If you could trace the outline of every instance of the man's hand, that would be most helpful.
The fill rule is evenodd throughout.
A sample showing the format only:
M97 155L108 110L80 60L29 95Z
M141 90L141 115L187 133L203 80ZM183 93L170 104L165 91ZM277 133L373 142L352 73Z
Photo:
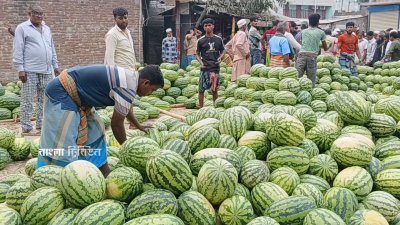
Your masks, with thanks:
M246 59L248 59L250 57L250 53L247 53L246 55Z
M25 72L24 71L20 71L18 75L19 75L19 79L23 82L21 83L25 83L27 80L27 76Z
M152 128L152 126L140 125L142 124L135 125L134 123L130 123L130 129L135 128L136 128L146 133L148 132L148 129Z
M54 69L55 76L58 76L60 74L60 70L57 68Z

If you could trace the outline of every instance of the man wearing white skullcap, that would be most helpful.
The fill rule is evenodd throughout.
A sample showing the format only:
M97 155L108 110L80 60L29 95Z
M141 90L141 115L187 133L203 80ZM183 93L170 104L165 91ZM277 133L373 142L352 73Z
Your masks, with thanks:
M232 39L225 47L227 51L233 59L234 64L233 67L232 76L231 80L235 83L240 75L248 74L250 70L250 46L247 33L247 20L241 18L237 23L239 30Z
M162 61L164 62L173 63L177 63L177 44L175 36L174 38L173 36L171 27L166 30L167 37L163 39L162 44Z

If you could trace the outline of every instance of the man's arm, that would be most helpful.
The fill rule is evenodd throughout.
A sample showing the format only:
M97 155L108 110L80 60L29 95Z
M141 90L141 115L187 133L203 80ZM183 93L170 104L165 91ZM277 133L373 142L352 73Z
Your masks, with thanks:
M111 65L115 65L115 61L114 60L115 56L115 52L117 44L117 37L114 36L116 35L111 34L107 34L106 37L106 41L105 39L106 44L106 48L105 55L104 64Z
M325 40L322 41L322 46L325 52L326 50L327 52L328 48L327 44Z
M54 69L55 75L56 76L58 76L60 73L58 64L58 60L55 47L54 40L51 34L51 38L52 52L52 64Z
M165 42L165 38L162 42L162 59L165 63L166 59L166 51Z
M124 125L124 121L126 117L115 109L114 110L111 120L111 127L114 135L116 139L121 145L127 140L126 135L126 133Z
M25 41L23 28L20 26L18 26L15 31L15 35L13 43L13 62L18 72L18 76L20 80L24 83L26 82L27 78L24 67L24 53Z
M138 122L133 113L133 112L132 108L131 108L126 117L130 123L131 123L137 128L142 131L146 132L145 126L144 128L139 122Z

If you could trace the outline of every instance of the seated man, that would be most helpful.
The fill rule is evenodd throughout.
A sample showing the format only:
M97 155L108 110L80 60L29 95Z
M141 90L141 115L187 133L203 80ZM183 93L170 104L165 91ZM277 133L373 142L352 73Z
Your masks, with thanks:
M97 166L106 177L110 172L107 162L107 156L103 122L96 112L94 107L115 106L111 121L111 127L116 140L122 145L127 139L124 125L125 117L140 130L145 131L144 127L140 125L134 116L131 108L135 95L146 96L164 85L164 81L160 68L154 65L147 66L139 72L125 69L121 67L104 65L90 65L82 67L74 67L64 71L55 79L48 84L45 92L43 124L40 147L40 153L38 157L38 168L51 164L65 166L76 160L87 160Z

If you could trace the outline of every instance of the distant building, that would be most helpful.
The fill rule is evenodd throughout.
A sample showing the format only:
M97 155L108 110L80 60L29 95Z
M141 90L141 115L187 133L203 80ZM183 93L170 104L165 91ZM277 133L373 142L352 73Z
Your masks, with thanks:
M288 0L286 5L283 8L283 14L286 16L293 18L308 18L309 15L313 13L317 13L321 15L321 19L331 19L335 16L334 15L335 8L334 8L336 0Z
M367 7L369 20L368 23L369 30L385 30L388 28L392 28L398 30L400 29L400 2L397 0L376 0L361 5Z
M345 13L354 12L359 12L360 10L360 5L359 0L335 0L335 11L339 13L342 13L347 12ZM368 0L367 1L368 3Z

